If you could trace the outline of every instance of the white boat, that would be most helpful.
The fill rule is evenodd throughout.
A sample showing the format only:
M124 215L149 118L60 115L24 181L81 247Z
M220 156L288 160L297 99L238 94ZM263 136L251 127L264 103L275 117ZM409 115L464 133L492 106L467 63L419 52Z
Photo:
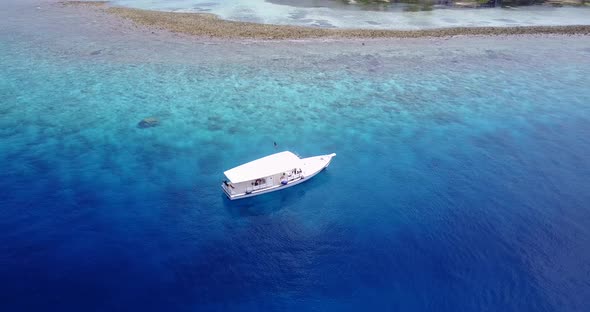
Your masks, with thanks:
M301 158L289 151L284 151L255 160L223 172L227 178L221 186L227 197L231 200L245 198L280 190L293 186L308 180L327 167L328 167L332 159L336 154L323 155L305 158Z

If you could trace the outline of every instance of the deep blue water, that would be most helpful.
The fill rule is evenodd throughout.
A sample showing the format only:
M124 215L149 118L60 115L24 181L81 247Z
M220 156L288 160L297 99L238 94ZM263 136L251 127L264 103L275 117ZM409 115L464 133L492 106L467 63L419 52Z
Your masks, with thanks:
M208 62L225 46L198 47L203 62L186 59L147 61L119 57L115 49L80 55L78 45L64 52L59 44L14 31L0 33L0 311L204 311L208 310L333 311L405 310L470 311L585 311L590 304L590 108L590 41L586 38L537 38L523 48L516 38L495 41L475 38L446 44L434 54L427 39L396 51L403 41L364 54L346 50L357 43L342 43L332 56L297 54L297 43L284 63L270 52L245 61ZM328 170L297 187L247 200L228 202L219 187L223 170L275 151L272 142L305 156L334 152L338 154ZM136 122L151 115L160 118L161 126L139 130ZM281 43L268 45L263 50L281 49ZM154 56L169 53L154 47ZM246 53L256 45L239 47ZM125 46L133 54L133 40ZM323 50L315 44L308 51Z

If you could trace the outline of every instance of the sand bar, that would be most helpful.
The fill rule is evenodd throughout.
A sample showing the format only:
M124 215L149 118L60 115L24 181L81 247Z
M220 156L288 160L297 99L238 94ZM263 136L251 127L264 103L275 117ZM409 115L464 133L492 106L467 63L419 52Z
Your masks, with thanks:
M444 37L460 35L513 35L536 34L590 34L590 25L546 26L489 27L465 27L416 30L382 30L360 29L334 29L262 24L246 22L240 22L223 20L212 14L194 13L185 13L153 11L130 8L109 6L108 1L83 2L79 1L64 1L61 5L91 7L131 21L138 25L185 34L213 38L236 39L266 39L270 40L285 39L330 38L400 38L435 37Z

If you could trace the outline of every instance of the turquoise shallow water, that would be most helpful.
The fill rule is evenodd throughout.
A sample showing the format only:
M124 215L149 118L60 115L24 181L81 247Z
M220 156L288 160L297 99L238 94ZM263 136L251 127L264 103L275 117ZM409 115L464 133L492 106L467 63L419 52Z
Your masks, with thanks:
M455 38L449 40L309 42L197 42L168 35L112 32L106 27L66 27L69 19L53 24L64 12L59 10L38 13L36 25L19 26L16 12L0 33L0 197L0 267L1 310L357 310L380 309L431 310L584 311L589 302L590 218L588 187L590 176L590 94L587 77L590 70L590 43L586 37ZM338 155L328 170L300 186L248 200L229 202L219 188L223 170L275 151L272 143L305 156L334 152ZM147 116L159 117L161 126L139 130L137 122ZM51 31L37 31L50 24Z

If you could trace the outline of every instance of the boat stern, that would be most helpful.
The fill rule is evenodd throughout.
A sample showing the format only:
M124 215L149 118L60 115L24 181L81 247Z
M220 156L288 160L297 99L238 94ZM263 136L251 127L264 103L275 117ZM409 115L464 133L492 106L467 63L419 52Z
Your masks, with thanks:
M222 182L221 187L225 194L229 199L233 199L232 196L231 191L227 185L226 183L223 183Z

